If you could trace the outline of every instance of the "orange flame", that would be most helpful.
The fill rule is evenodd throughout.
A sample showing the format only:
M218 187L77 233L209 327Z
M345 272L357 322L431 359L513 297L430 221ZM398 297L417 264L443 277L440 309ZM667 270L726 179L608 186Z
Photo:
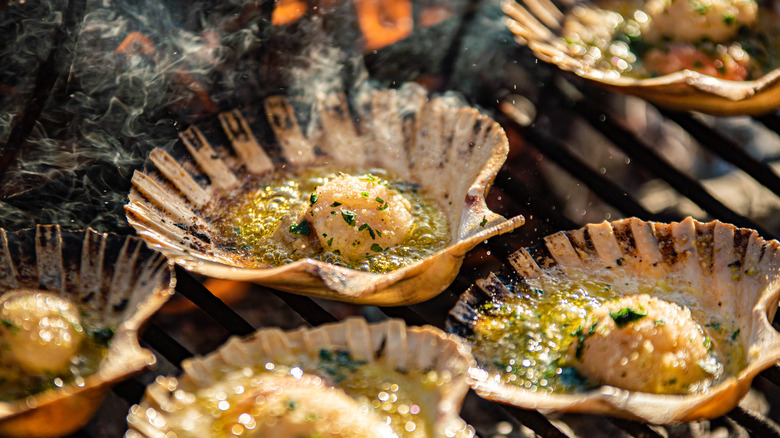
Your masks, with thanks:
M358 22L365 39L365 51L373 51L399 41L410 35L413 29L412 5L410 0L354 0L358 15Z
M306 1L300 0L278 0L272 15L272 24L276 26L285 25L294 22L303 16L306 12L308 8Z

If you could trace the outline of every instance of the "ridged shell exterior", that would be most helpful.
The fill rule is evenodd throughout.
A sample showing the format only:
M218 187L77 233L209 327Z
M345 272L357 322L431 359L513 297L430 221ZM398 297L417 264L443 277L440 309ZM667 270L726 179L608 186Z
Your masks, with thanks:
M138 344L138 329L172 295L175 284L172 267L164 257L147 248L142 239L98 233L92 230L74 232L62 231L59 226L39 226L35 229L7 232L0 228L0 295L19 289L42 290L68 298L80 308L98 316L98 323L117 327L107 352L96 373L86 377L84 385L69 384L60 389L46 391L12 403L0 402L0 435L19 437L42 437L67 435L85 424L93 415L112 385L156 362L155 356Z
M695 298L703 307L732 319L739 328L739 340L744 347L747 363L736 377L731 377L703 393L691 395L662 395L629 391L609 386L581 394L538 394L513 385L497 383L482 367L471 372L476 381L473 387L482 397L525 408L616 416L660 424L691 421L719 416L733 409L747 392L754 376L780 360L780 335L771 325L780 297L780 242L763 240L755 231L719 222L701 223L690 218L669 224L642 221L632 218L608 223L592 224L577 230L546 236L542 245L517 251L510 256L508 270L514 271L520 279L551 275L557 278L585 274L592 279L621 285L618 279L665 280L671 289L688 287L701 293ZM495 274L480 280L465 293L450 314L449 331L467 335L473 326L480 304L492 301L500 302L509 291Z
M654 78L640 79L618 76L611 72L594 68L583 59L571 55L565 42L560 35L565 15L552 0L503 0L502 8L508 16L507 25L520 44L528 46L540 60L549 63L608 89L640 97L658 105L673 109L698 111L716 115L756 115L770 112L780 107L780 68L770 71L760 78L752 81L731 81L717 78L689 70L685 70ZM568 8L585 2L581 0L566 3Z
M302 328L288 333L275 328L260 330L246 338L233 337L215 352L207 356L183 361L183 375L178 377L178 383L206 388L220 378L222 373L269 362L291 366L302 363L299 358L316 357L322 349L332 348L349 352L353 359L381 364L394 369L408 371L435 371L440 375L447 373L453 377L449 384L440 386L434 438L450 436L471 437L474 433L473 428L465 423L458 414L468 388L468 369L475 364L468 350L457 337L430 326L407 327L402 320L390 320L370 325L364 319L352 318L339 323L328 324L315 328ZM165 408L172 406L173 391L168 387L166 379L158 378L148 389L141 403L132 407L127 417L129 426L142 436L151 437L166 436L165 417L178 415L173 408L170 412Z
M128 221L146 241L187 269L211 277L255 282L296 293L363 304L384 305L410 304L427 300L446 288L455 277L466 252L483 240L523 225L522 216L508 220L488 209L484 198L508 152L508 142L502 129L495 121L471 108L459 106L446 97L428 98L421 86L407 85L398 90L377 90L363 93L352 102L353 114L344 93L321 94L316 105L317 127L304 135L291 102L284 96L270 97L264 101L265 117L277 140L279 149L260 145L242 114L236 110L218 115L230 144L223 149L212 146L200 130L193 126L182 133L181 139L188 152L176 158L162 149L153 150L145 171L135 173L129 203L125 206ZM433 199L453 201L443 207L451 228L451 244L436 254L400 269L382 275L353 270L306 258L277 268L258 269L236 266L229 255L211 243L213 232L198 211L220 191L235 188L246 174L263 174L283 165L305 166L325 164L355 168L381 167L398 176L420 184Z

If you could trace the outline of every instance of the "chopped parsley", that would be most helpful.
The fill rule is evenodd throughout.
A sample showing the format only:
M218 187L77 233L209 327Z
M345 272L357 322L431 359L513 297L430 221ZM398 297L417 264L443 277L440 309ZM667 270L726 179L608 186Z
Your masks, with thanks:
M375 230L372 229L371 226L366 223L363 223L358 229L358 231L362 231L366 229L368 230L369 234L372 239L375 239Z
M382 204L386 202L382 199L383 198L377 197L375 198L375 199L378 203Z
M730 13L723 16L723 20L726 25L730 26L736 23L736 18L732 13L731 15Z
M379 211L385 210L389 207L389 203L385 202L385 203L378 207L377 210L381 210Z
M621 328L646 316L648 314L640 308L638 311L630 308L623 308L616 312L610 312L610 316L615 322L618 327Z
M333 238L332 236L327 242L329 248L330 247L332 246Z
M15 334L19 332L20 331L20 327L9 320L10 319L2 318L4 319L0 319L0 324L1 322L3 326L7 328L10 328L13 333Z
M310 197L310 206L312 206L316 203L318 199L318 195L316 193L312 193Z
M335 201L329 206L332 207L337 207L342 205L343 204L337 201Z
M355 226L355 224L356 214L353 212L349 210L342 210L341 213L343 219L347 224L351 226Z
M371 248L370 249L375 252L381 252L385 250L379 245L380 244L375 243L371 246Z
M360 192L361 196L365 197L369 197L371 195L367 192L361 192L361 194Z
M482 220L479 225L480 227L484 227L487 223L488 222L486 218L486 217L483 216Z
M309 221L304 220L299 224L294 224L289 227L289 233L296 234L305 236L309 236L311 231Z
M732 334L731 339L735 341L740 332L740 329L738 329Z

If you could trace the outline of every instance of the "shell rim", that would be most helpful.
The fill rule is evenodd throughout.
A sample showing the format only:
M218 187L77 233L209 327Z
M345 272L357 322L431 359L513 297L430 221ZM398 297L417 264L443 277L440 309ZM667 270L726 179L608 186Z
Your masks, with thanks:
M760 115L769 113L780 107L780 100L771 105L756 103L757 99L765 93L776 91L780 94L780 67L765 72L761 77L747 81L738 81L718 78L688 69L650 78L635 78L623 76L613 77L606 74L607 70L590 67L564 51L560 51L554 56L543 51L535 41L542 41L541 36L524 42L518 38L526 39L513 33L518 44L528 46L537 58L562 70L582 78L627 94L636 95L659 105L676 109L699 111L716 115ZM513 4L518 5L525 0L502 0L502 11L509 16ZM506 22L521 27L525 27L510 16L506 18ZM568 65L555 58L564 58L574 60L577 65ZM713 103L694 100L703 97L714 99ZM691 90L701 95L691 94ZM556 39L562 38L555 34Z
M200 370L220 365L221 357L224 350L236 344L250 345L263 333L273 333L289 342L286 346L292 355L292 359L311 353L316 349L328 347L342 348L351 352L349 333L359 329L367 332L373 327L382 328L385 332L380 345L373 345L372 359L376 359L376 354L386 348L385 343L393 328L402 327L405 337L429 334L435 336L437 347L443 344L454 347L454 351L447 362L447 367L451 367L454 361L460 361L464 365L462 374L454 375L444 390L437 390L440 396L436 406L435 422L439 427L460 420L468 427L472 427L460 415L460 411L471 382L469 371L476 364L468 346L461 338L430 325L410 326L403 319L392 318L371 324L361 317L350 317L341 321L324 324L312 327L304 326L290 330L284 330L274 327L261 328L246 336L233 336L217 349L205 355L186 359L182 364L183 373L176 376L177 381L188 376L191 380L191 384L200 387L189 374L188 369ZM289 336L300 333L309 333L316 330L327 331L327 329L342 329L345 337L337 342L331 339L328 345L311 345L303 338L292 342ZM158 384L154 380L149 386L143 399L131 407L128 414L128 426L143 433L145 432L130 421L130 416L144 418L143 414L133 412L155 396L150 389ZM142 429L154 432L163 432L159 428L142 420ZM211 375L209 379L219 380L219 376L215 378ZM371 336L364 341L372 342ZM252 360L257 360L259 355Z
M99 367L97 371L84 378L84 385L80 386L73 382L55 389L50 389L13 401L0 401L0 422L8 421L29 411L40 409L64 399L95 390L111 387L116 383L129 377L156 363L156 357L152 351L141 346L139 340L139 330L175 292L176 280L174 266L169 260L166 264L167 276L167 285L157 284L147 298L140 302L136 311L118 325L112 340L120 336L117 340L127 345L124 351L134 350L135 354L122 361L121 369L115 369L110 373L106 373ZM145 245L144 241L135 236L100 232L90 227L77 230L62 230L60 225L45 225L39 224L35 227L9 231L13 233L33 233L42 228L52 227L60 238L63 233L75 235L94 233L104 238L118 238L122 240L137 240ZM108 355L101 360L101 364L109 359ZM160 257L160 254L152 254L151 258ZM113 342L106 349L107 354ZM47 291L41 288L36 290ZM1 228L0 231L8 231Z
M734 408L743 397L753 380L759 373L775 364L780 358L780 332L774 329L770 321L777 313L780 300L780 284L773 289L767 288L754 304L750 319L756 326L755 331L772 339L757 340L772 347L767 354L750 361L735 376L730 376L705 392L694 394L658 394L628 390L608 385L603 385L581 393L537 393L514 385L496 382L493 378L499 374L481 368L478 364L469 371L472 381L472 388L479 396L493 401L529 409L581 413L594 413L659 424L670 424L717 417ZM699 410L700 406L687 407L691 401L704 400L723 398L720 409ZM674 224L689 222L696 224L723 224L738 230L749 230L715 220L704 223L688 217L682 221L669 223ZM766 245L771 244L780 249L780 242L774 239L766 240L756 233L757 237ZM636 219L643 223L652 224L657 222L640 220L636 218L627 218L603 223L608 224ZM463 293L450 314L460 305L471 289ZM750 348L756 346L755 340L744 348L747 359ZM663 407L664 412L659 415L653 412L652 407ZM636 406L651 407L648 411L637 412ZM464 338L463 342L470 346L471 342ZM545 245L543 241L531 248ZM595 409L587 405L597 403ZM575 230L585 229L586 225Z

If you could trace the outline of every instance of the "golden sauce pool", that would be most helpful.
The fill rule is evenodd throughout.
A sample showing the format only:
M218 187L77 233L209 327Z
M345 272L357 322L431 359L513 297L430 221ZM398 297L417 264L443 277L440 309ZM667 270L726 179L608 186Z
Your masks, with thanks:
M693 296L694 291L676 291L663 281L650 285L628 283L614 284L585 279L563 280L547 277L512 285L514 295L503 302L484 303L478 310L478 317L469 340L475 357L488 371L500 375L501 381L526 388L531 391L564 393L583 392L591 389L586 380L572 365L570 347L579 336L589 314L604 303L617 297L638 293L649 294L668 301L687 305L691 310L693 319L700 324L712 346L713 355L723 364L724 372L720 379L737 374L744 365L744 352L738 341L739 327L721 317L707 313L680 296Z
M341 253L329 233L314 229L313 214L310 210L317 206L317 189L344 174L325 167L286 172L279 172L261 177L249 177L239 189L223 194L206 208L206 214L215 233L214 242L223 249L237 254L242 262L255 267L278 266L308 257L359 270L382 273L397 269L433 254L447 246L450 240L447 219L435 201L427 198L417 185L395 179L379 168L366 172L353 172L349 174L360 181L384 187L402 197L409 204L412 220L411 227L399 244L391 246L382 243L385 237L379 229L374 229L342 203L334 202L322 205L333 218L351 225L357 240L362 240L367 248L366 255L354 260ZM378 195L366 199L374 204L378 214L391 210L396 206Z
M69 300L47 292L30 290L6 291L0 299L0 400L7 402L21 399L34 394L71 385L83 386L87 377L97 372L100 364L106 353L109 342L115 331L111 328L96 327L89 322L92 317Z
M250 368L232 371L216 376L214 384L206 388L190 388L185 384L177 383L177 388L170 387L174 392L174 398L180 400L206 414L210 424L209 436L250 436L253 429L262 429L265 418L249 418L244 410L250 409L241 401L247 391L268 376L292 376L299 379L303 376L310 375L320 376L329 384L339 388L387 421L400 438L426 438L435 436L435 426L439 396L437 388L450 383L452 376L439 374L435 371L400 371L381 364L355 360L345 351L322 349L317 357L302 358L300 366L291 366L270 362ZM298 405L303 403L298 400L291 399L286 401L289 414L293 412ZM236 417L243 426L251 425L251 429L236 427ZM453 436L463 436L467 433L465 429ZM242 412L230 412L237 408Z
M737 34L726 41L716 41L706 38L695 42L677 41L672 37L666 36L660 39L648 37L646 28L649 18L646 0L602 0L591 2L584 2L567 13L568 19L583 24L564 26L562 37L571 55L584 60L593 67L633 78L649 78L687 69L729 80L754 80L780 66L780 13L764 2L758 2L758 13L755 22L749 25L734 24ZM675 19L681 22L679 28L691 27L695 24L685 22L686 18L671 14L670 20ZM701 6L701 14L706 14L707 2L698 2ZM722 19L727 22L734 18L725 13Z

